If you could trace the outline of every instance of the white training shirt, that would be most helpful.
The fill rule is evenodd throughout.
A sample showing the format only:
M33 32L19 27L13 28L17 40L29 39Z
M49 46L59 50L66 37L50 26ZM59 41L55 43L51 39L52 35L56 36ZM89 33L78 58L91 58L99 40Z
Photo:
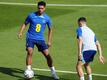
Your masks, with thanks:
M95 34L90 28L86 26L81 26L83 27L79 27L77 30L77 38L80 39L78 38L82 37L83 43L83 47L82 51L94 50L97 51L96 42L96 38Z

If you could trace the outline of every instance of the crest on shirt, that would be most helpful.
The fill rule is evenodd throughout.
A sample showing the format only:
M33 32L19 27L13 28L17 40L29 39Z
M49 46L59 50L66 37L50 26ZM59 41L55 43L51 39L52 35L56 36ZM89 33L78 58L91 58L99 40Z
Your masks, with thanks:
M42 20L43 23L46 23L46 20Z
M42 15L38 17L44 18L44 16Z

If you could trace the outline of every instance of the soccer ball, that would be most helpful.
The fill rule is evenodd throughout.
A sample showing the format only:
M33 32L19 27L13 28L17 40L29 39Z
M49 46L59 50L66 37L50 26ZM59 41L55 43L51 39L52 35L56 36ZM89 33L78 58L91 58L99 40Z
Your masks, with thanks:
M34 73L33 70L25 70L24 75L26 79L30 79L34 77Z

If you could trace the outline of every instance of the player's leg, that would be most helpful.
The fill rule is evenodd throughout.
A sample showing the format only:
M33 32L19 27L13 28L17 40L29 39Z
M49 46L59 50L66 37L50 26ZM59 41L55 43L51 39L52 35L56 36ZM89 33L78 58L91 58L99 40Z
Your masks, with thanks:
M34 76L34 73L31 66L32 64L32 56L33 52L34 44L32 39L27 39L26 42L26 49L27 53L26 58L26 69L24 73L26 79L27 78L29 80Z
M42 52L45 57L47 61L47 63L51 71L52 75L55 79L59 79L59 78L56 73L55 68L54 68L52 59L49 53L48 49L43 50Z
M53 62L48 50L47 48L46 50L42 51L42 52L45 57L47 61L48 66L51 67L53 66Z
M56 74L55 68L54 68L52 59L50 55L48 50L48 46L46 45L45 41L39 40L40 41L36 41L36 45L38 49L38 51L42 52L42 53L45 57L47 61L47 63L51 71L52 75L55 79L59 79L59 78Z
M92 75L91 66L90 68L89 63L93 61L94 59L94 55L95 57L96 51L94 50L88 50L90 51L85 51L83 57L84 55L84 59L86 63L84 65L85 68L88 76L88 80L92 80Z
M34 40L32 39L26 39L26 52L27 50L26 63L27 69L31 69L32 61L32 57L34 46Z
M84 65L86 72L88 76L88 80L92 80L92 75L91 66L90 68L89 63L85 63Z
M28 49L27 47L27 51L26 62L27 69L31 69L32 61L33 48L29 47Z
M80 80L84 80L84 73L82 68L83 64L82 61L78 61L76 67L77 72L80 78Z

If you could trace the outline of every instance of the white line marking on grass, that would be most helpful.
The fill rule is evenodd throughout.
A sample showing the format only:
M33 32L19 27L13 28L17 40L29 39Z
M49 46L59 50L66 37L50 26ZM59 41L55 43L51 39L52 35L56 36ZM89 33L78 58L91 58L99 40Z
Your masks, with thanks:
M73 74L77 74L77 72L69 71L56 70L56 72L61 73L68 73ZM50 70L49 69L45 69L33 68L33 70L42 71L49 72ZM105 74L98 74L94 73L91 75L96 76L107 77L107 75ZM85 74L86 74L86 73L85 72Z
M8 2L0 2L0 4L9 5L24 5L33 6L38 4L28 3L20 3Z
M74 7L107 7L107 5L102 5L98 4L100 5L94 4L96 5L92 4L47 4L47 6L64 6L68 7L66 6L71 7L69 6ZM30 3L20 3L8 2L0 2L0 4L9 5L22 5L33 6L38 4Z

